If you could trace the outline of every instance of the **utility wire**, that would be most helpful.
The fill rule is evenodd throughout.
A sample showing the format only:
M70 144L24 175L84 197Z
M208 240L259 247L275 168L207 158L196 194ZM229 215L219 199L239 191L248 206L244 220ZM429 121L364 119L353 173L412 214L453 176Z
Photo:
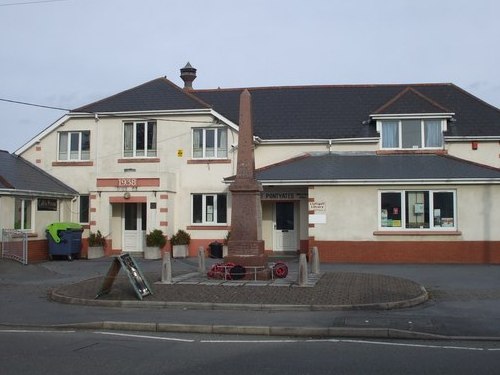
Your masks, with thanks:
M26 102L8 99L0 98L0 101L17 104L29 106L49 109L70 112L73 110L65 108L44 105ZM142 121L159 121L172 122L195 123L199 124L202 123L213 124L213 121L200 121L192 120L170 119L166 119L151 117L147 117L138 116L140 117L132 116ZM102 117L123 117L123 115L119 115L110 113L102 113L89 111L78 112L81 113L94 114L97 118Z
M18 104L36 107L51 109L65 111L70 111L69 109L57 107L43 105L25 102L13 100L8 99L0 98L0 101Z
M0 7L11 6L26 5L44 3L50 3L55 2L70 1L68 0L39 0L37 1L33 1L21 2L4 4L0 4Z

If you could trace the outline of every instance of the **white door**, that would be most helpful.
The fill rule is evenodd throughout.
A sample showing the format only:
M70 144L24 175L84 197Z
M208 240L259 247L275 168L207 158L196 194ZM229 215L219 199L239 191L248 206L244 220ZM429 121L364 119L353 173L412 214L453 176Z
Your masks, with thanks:
M294 202L276 202L274 212L274 223L273 240L274 244L273 251L295 251L299 248L297 247L298 239L298 230L296 221L295 204Z
M123 234L123 245L122 252L143 252L143 244L146 226L146 203L124 203L123 227L124 225Z

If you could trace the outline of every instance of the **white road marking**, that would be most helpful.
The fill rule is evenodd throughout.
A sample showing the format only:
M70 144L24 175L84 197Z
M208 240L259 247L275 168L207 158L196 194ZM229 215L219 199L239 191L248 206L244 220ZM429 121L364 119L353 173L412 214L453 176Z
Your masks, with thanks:
M11 329L9 330L0 330L0 333L74 333L77 331L71 330L27 330Z
M96 334L127 337L134 338L139 338L156 340L171 341L182 342L186 342L190 343L195 342L195 340L189 339L184 339L165 337L154 336L144 335L139 335L129 334L110 332L93 332Z

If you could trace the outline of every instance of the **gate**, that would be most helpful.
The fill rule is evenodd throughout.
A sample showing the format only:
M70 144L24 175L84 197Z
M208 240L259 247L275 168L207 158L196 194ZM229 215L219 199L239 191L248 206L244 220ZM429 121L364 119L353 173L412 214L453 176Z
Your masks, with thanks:
M14 229L2 229L2 258L6 258L15 260L20 262L25 265L28 264L28 237L26 232Z

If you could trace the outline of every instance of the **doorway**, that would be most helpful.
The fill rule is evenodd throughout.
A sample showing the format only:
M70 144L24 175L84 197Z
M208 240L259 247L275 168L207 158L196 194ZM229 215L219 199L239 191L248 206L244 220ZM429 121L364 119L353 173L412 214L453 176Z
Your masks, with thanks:
M297 244L298 242L298 233L295 204L292 200L287 202L275 202L274 208L273 243L273 250L278 252L291 251L296 251L298 248Z
M142 252L143 250L145 234L147 226L146 219L147 215L146 203L124 203L123 226L123 241L122 252Z

